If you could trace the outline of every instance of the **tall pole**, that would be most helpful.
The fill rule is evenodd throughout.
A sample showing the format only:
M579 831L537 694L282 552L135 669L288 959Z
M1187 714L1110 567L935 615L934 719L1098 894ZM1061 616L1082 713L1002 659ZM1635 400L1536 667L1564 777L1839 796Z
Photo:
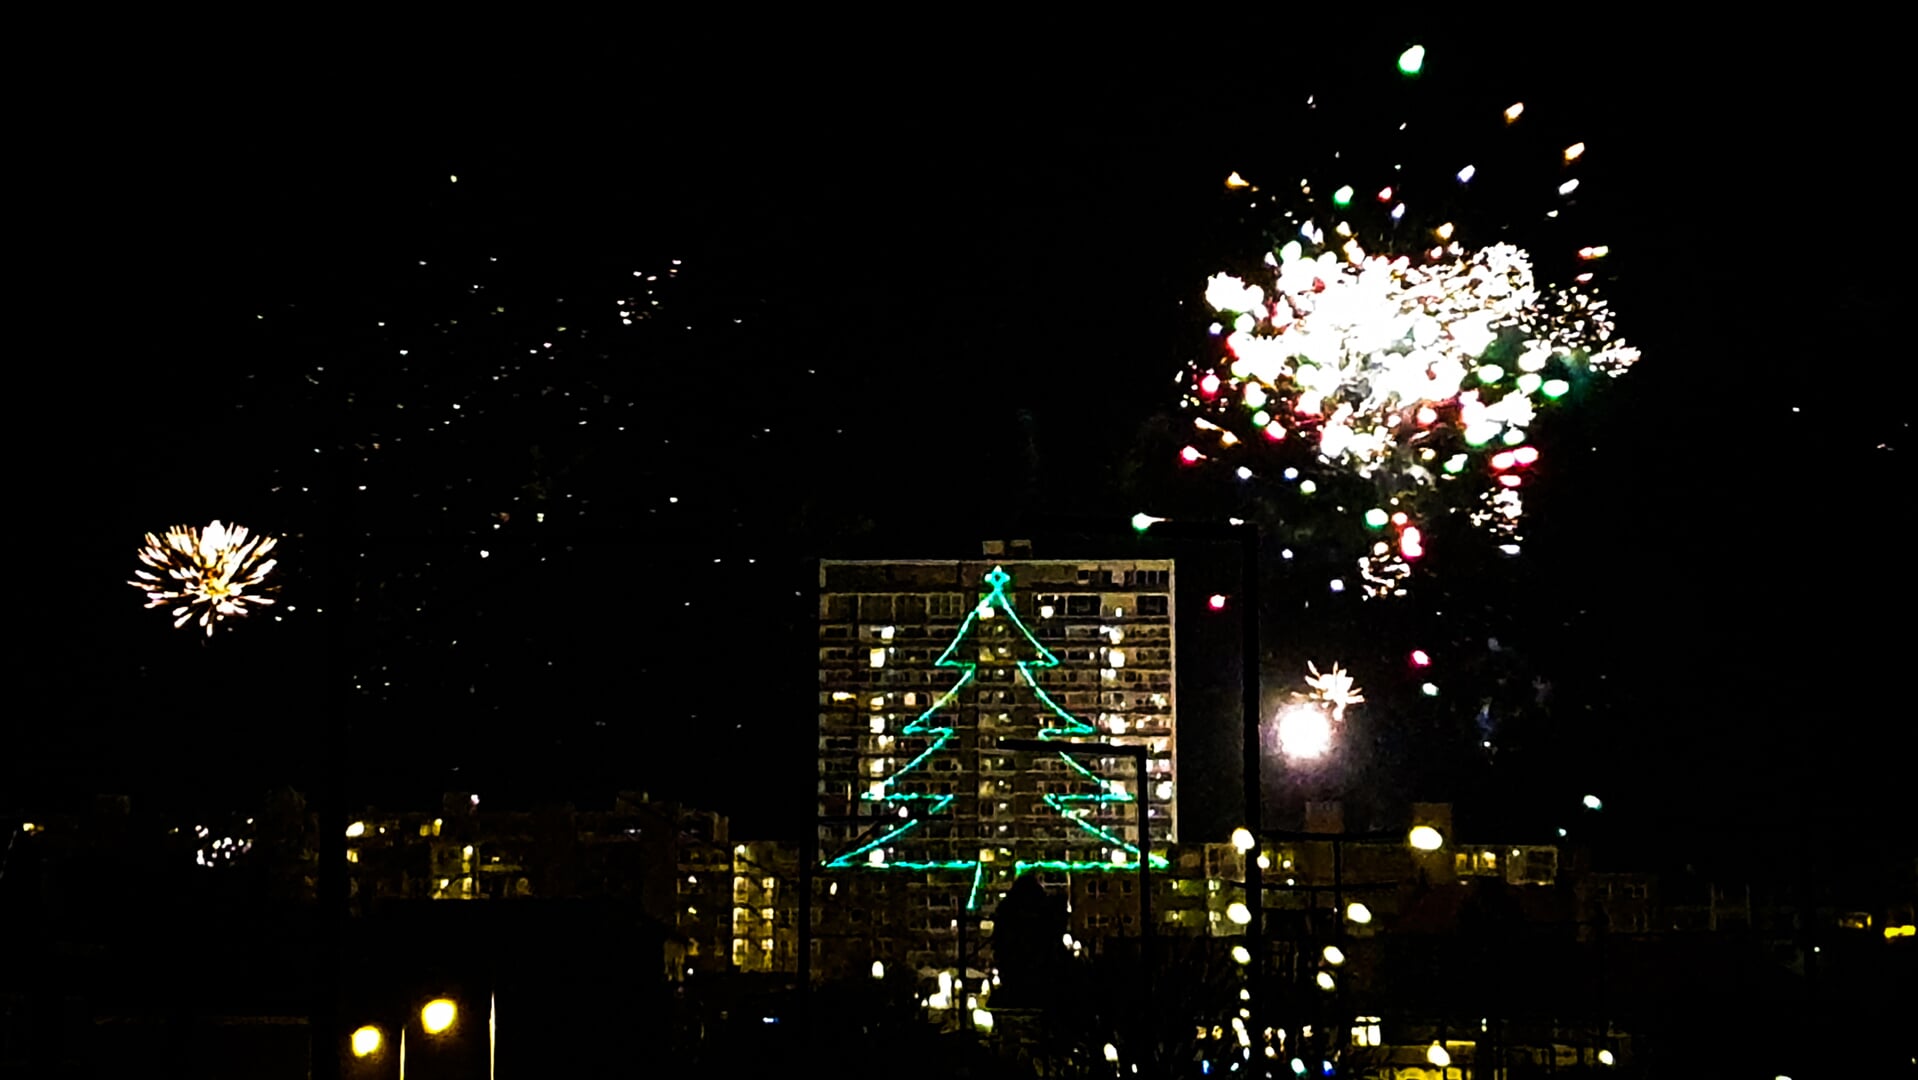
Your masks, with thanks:
M1141 743L1131 747L1138 788L1135 798L1138 826L1138 855L1140 931L1140 948L1142 968L1142 1016L1148 1016L1153 994L1154 962L1154 926L1152 920L1150 867L1150 841L1147 781L1147 747Z
M1263 853L1262 828L1262 767L1259 621L1260 605L1259 537L1256 526L1248 523L1233 526L1241 542L1242 660L1242 756L1245 826L1256 841L1244 868L1248 912L1247 941L1251 957L1249 984L1253 1032L1261 1048L1257 1051L1263 1072L1263 1033L1268 1025L1262 1021L1268 1015L1263 975L1266 961L1263 913L1263 874L1258 862Z
M796 1002L801 1028L809 1047L813 1036L811 1013L812 953L815 874L819 858L818 844L821 815L819 797L813 784L807 783L806 794L809 804L804 817L806 826L800 839L798 885L799 889L796 936ZM810 601L807 611L800 615L799 625L816 627L820 616L819 591L820 574L816 563L811 563L814 572L811 576L812 588L803 591ZM799 685L808 689L808 698L815 710L815 731L818 723L816 716L817 704L807 680L800 680Z

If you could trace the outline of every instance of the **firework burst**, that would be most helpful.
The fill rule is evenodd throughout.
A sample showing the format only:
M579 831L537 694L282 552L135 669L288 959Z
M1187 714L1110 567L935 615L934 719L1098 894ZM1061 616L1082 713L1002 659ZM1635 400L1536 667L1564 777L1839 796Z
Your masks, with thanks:
M1290 209L1281 211L1285 231L1254 275L1215 274L1205 286L1219 349L1190 373L1185 400L1215 452L1187 445L1180 454L1186 465L1233 458L1242 480L1263 472L1282 475L1296 497L1325 499L1363 522L1368 538L1356 561L1368 596L1405 595L1414 564L1426 554L1428 524L1455 512L1493 537L1508 556L1520 552L1523 487L1540 455L1529 434L1541 415L1597 381L1621 375L1638 359L1638 351L1617 338L1610 307L1587 290L1590 263L1611 253L1601 244L1569 251L1583 271L1564 287L1539 283L1530 253L1508 242L1469 248L1457 223L1407 219L1411 198L1396 174L1375 196L1360 198L1349 184L1315 199L1313 179L1302 180ZM1431 202L1447 201L1489 172L1469 165L1444 177L1450 192L1430 192ZM1569 169L1587 150L1581 142L1556 154L1555 168ZM1235 174L1227 188L1250 195L1259 190ZM1556 184L1560 198L1579 188L1573 176Z
M161 537L148 533L137 557L143 566L128 583L146 594L148 609L169 607L176 629L196 621L210 637L216 625L229 616L244 617L252 606L270 605L275 602L269 595L276 587L266 582L277 562L267 556L277 544L277 538L265 536L251 537L246 527L228 526L216 520L203 530L176 525Z

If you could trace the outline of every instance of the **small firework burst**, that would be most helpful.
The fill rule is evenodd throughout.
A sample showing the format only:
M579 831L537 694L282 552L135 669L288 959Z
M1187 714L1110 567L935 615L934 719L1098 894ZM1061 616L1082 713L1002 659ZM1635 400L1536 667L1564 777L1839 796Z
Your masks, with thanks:
M203 530L176 525L159 538L149 532L137 557L143 566L128 583L147 594L147 608L169 607L176 629L196 620L210 637L216 624L230 616L245 617L251 605L272 605L275 586L265 583L277 561L266 557L278 543L277 538L265 536L251 537L246 527L228 526L216 520Z
M1305 681L1313 692L1311 696L1332 706L1332 719L1342 722L1345 709L1349 706L1365 702L1361 689L1356 686L1353 676L1335 663L1329 672L1321 674L1314 663L1308 663L1309 674Z

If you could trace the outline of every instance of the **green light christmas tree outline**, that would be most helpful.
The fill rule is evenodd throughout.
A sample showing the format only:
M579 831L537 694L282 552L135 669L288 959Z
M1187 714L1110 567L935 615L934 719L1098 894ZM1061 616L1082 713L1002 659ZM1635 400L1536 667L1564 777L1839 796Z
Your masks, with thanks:
M880 782L881 794L862 792L861 801L881 803L888 810L907 810L907 816L879 836L838 854L824 864L829 869L895 870L916 872L971 871L973 878L967 909L976 911L985 868L979 859L900 861L877 864L860 860L870 852L890 844L947 810L957 795L898 790L902 778L936 755L956 735L956 728L939 724L937 714L952 704L977 677L978 662L954 658L978 620L1004 616L1038 655L1036 660L1014 659L1018 677L1054 719L1042 724L1037 737L1042 740L1098 735L1097 730L1056 703L1034 677L1033 671L1056 667L1059 661L1020 620L1004 590L1012 578L998 565L983 578L990 588L970 612L933 666L960 670L959 679L900 732L901 736L931 736L930 745ZM1139 847L1085 819L1092 806L1081 809L1077 804L1132 803L1138 797L1100 777L1063 750L1058 756L1072 770L1098 787L1092 794L1045 794L1042 800L1061 816L1098 839L1124 850L1133 859L1139 858ZM1136 869L1132 863L1068 860L1021 860L1014 863L1016 875L1031 869L1105 872ZM1169 863L1157 854L1151 856L1153 868L1167 868ZM925 809L912 813L914 804L924 804ZM1143 794L1144 777L1138 780Z

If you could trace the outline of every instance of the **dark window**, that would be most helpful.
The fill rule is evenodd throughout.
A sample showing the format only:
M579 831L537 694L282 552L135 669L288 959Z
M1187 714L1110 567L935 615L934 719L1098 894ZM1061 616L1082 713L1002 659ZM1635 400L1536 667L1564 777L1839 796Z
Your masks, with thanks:
M1166 616L1169 609L1169 599L1164 595L1146 595L1138 598L1138 614L1142 616Z

